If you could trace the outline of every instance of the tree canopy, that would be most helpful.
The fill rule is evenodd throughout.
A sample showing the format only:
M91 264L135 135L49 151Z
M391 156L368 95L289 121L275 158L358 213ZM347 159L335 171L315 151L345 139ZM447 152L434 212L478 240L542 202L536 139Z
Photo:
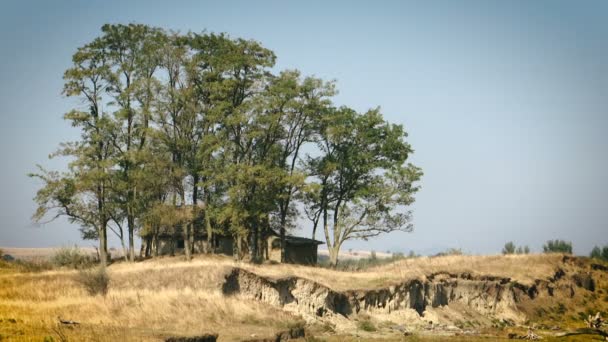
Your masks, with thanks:
M349 239L366 239L396 230L410 231L412 227L410 209L423 172L407 161L413 150L406 140L407 134L402 126L385 121L379 107L360 113L349 107L334 105L335 84L291 70L271 72L277 56L257 41L231 37L225 34L203 33L182 34L140 24L108 24L101 27L101 35L74 52L71 66L64 74L64 95L79 98L81 104L63 116L82 133L78 141L63 143L54 155L71 157L67 171L62 173L42 169L33 175L44 182L35 199L38 204L34 219L63 216L80 225L84 238L99 239L101 260L106 261L108 230L119 237L130 260L134 260L136 233L153 237L167 230L183 239L186 258L191 257L194 236L202 230L210 241L217 234L234 236L236 256L243 257L246 250L254 261L262 258L260 238L272 230L278 231L284 247L286 232L293 228L302 211L312 220L314 239L317 228L321 224L334 266L341 245Z

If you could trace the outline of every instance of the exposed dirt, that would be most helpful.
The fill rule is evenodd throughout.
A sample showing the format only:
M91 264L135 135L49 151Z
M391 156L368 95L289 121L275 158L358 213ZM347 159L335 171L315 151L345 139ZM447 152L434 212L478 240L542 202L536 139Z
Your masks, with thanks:
M473 320L478 324L477 328L488 327L498 322L508 326L525 324L529 317L523 307L529 307L539 298L551 299L572 298L577 291L595 292L595 281L591 273L576 267L569 267L573 260L563 260L565 268L557 268L552 276L547 279L538 279L531 285L522 284L509 278L486 275L480 276L467 273L455 274L447 272L438 272L419 278L374 289L337 291L312 280L296 277L273 279L239 268L234 268L226 277L221 289L225 295L239 295L273 305L302 316L308 323L318 323L331 324L336 332L354 331L362 321L384 322L383 326L406 333L410 330L432 330L457 334L476 333L475 328L467 329L458 323L464 320Z

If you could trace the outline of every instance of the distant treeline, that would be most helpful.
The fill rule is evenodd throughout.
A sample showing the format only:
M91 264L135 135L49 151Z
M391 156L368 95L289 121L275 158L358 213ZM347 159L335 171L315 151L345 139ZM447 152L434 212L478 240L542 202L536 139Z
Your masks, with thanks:
M301 215L310 219L314 237L319 226L330 252L330 262L335 266L341 244L350 239L364 239L395 230L411 231L411 214L407 208L413 201L422 171L407 161L413 150L405 139L407 135L402 126L388 123L378 107L361 113L344 106L336 107L331 100L336 93L335 83L302 76L296 69L272 73L276 55L258 42L211 33L177 33L144 25L103 25L100 36L76 50L72 58L72 65L64 74L64 95L74 99L75 107L63 117L82 134L78 141L63 143L53 156L67 156L69 161L68 172L41 171L31 175L44 181L35 199L39 206L33 218L65 216L80 226L84 238L99 240L100 259L106 263L108 230L118 236L130 260L135 259L134 242L137 232L156 234L160 229L175 228L184 240L186 257L190 259L194 235L204 232L209 240L215 233L234 237L238 258L247 250L254 261L261 258L259 242L267 230L276 229L284 242L286 233Z

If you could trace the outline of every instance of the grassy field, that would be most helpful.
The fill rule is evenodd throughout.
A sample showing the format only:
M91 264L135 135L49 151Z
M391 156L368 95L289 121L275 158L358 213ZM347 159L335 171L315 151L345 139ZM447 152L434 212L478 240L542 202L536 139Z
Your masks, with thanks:
M508 277L523 283L533 283L535 279L546 279L554 275L556 268L564 267L562 255L530 255L525 256L454 256L408 259L358 272L336 271L324 268L292 265L255 265L234 262L231 258L216 256L198 256L189 263L177 257L143 261L132 264L118 261L107 268L111 283L106 295L90 295L79 281L79 271L62 268L49 270L29 269L17 264L0 262L0 340L21 341L161 341L170 336L194 336L212 332L219 334L220 340L233 341L272 336L277 332L302 323L302 318L261 302L238 297L225 297L220 289L226 275L236 266L270 278L294 276L313 280L337 290L368 289L395 284L408 279L422 278L439 271ZM606 273L597 273L595 292L578 294L562 303L557 300L536 303L534 307L522 308L530 317L530 324L543 326L581 327L581 317L594 310L605 311L608 306L608 289ZM356 331L349 335L332 335L331 330L321 324L308 323L307 329L320 338L336 341L359 339L376 340L400 340L399 335L382 336ZM508 331L524 332L524 327L502 327L498 329L481 329L476 339L489 340L505 337ZM471 336L452 337L434 336L431 332L408 336L408 340L471 340ZM71 327L59 324L59 319L79 321L80 325ZM572 340L587 340L582 336Z

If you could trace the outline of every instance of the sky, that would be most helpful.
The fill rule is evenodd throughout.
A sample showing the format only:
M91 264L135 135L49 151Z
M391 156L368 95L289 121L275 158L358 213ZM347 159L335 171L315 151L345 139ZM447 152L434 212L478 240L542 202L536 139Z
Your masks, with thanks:
M414 206L414 232L396 232L367 241L348 241L342 248L429 254L450 248L460 248L468 254L497 254L507 240L539 252L545 240L558 238L572 241L575 254L588 254L593 246L608 243L608 1L566 1L242 1L7 1L0 4L0 246L37 247L95 244L80 240L78 229L63 219L39 225L30 220L36 204L32 200L41 183L26 176L40 164L49 169L65 169L66 160L47 158L61 142L77 140L80 133L61 117L77 104L61 95L63 73L70 65L73 52L99 35L104 23L141 23L183 32L226 32L232 36L257 40L277 54L276 71L297 68L305 74L337 81L336 105L348 105L360 111L379 106L388 121L404 125L415 152L410 159L425 172ZM309 236L309 223L303 220L298 235Z

